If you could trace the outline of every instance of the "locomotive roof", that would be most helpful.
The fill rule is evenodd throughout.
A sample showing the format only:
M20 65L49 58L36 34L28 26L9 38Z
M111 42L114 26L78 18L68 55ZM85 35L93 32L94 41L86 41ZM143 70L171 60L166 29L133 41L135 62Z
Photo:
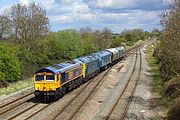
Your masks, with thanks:
M74 59L75 62L84 63L88 63L99 59L99 58L93 55L89 55L89 56L82 57Z
M117 47L116 49L120 51L124 50L124 47Z
M62 73L69 70L73 68L75 68L81 65L79 64L81 63L79 63L72 61L67 61L69 62L64 62L57 64L51 66L45 67L35 72L36 75L36 73L45 72L50 72L55 74Z
M35 74L45 72L57 74L59 73L59 70L53 67L49 66L47 67L45 67L36 71Z
M112 48L110 49L105 49L108 51L114 54L118 53L118 50L116 48Z
M101 57L109 55L111 55L111 52L107 51L99 51L101 52L93 53L93 55L97 55Z

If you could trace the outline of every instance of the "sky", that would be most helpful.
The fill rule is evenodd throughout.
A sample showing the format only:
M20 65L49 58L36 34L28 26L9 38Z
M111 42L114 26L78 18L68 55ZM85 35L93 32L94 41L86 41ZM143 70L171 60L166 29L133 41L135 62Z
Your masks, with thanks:
M40 4L47 10L47 15L49 19L51 28L50 26L51 31L58 31L64 29L76 29L78 30L83 27L89 27L95 30L96 29L102 29L105 27L109 28L114 33L119 33L126 29L126 30L140 28L145 30L146 31L150 31L154 29L155 28L161 29L160 20L159 16L163 10L165 10L168 6L170 0L35 0L33 1ZM1 0L0 1L0 14L2 14L4 10L9 8L14 4L21 3L19 4L26 5L34 0Z

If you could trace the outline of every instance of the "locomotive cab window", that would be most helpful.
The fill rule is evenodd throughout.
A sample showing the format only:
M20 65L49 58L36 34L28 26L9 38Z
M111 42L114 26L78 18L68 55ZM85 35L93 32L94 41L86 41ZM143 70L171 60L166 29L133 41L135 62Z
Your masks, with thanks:
M54 81L55 80L54 75L46 75L46 81Z
M36 75L35 80L38 81L43 81L44 79L44 75Z

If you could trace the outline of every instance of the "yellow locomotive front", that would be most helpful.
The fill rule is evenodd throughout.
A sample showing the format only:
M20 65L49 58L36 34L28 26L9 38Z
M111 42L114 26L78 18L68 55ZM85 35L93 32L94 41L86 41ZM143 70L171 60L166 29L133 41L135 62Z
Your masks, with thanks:
M67 92L77 87L82 83L83 83L83 79L85 76L85 68L84 64L77 63L72 61L68 61L70 62L66 62L54 65L37 70L34 75L34 93L36 97L37 98L41 100L51 100L51 98L57 100L61 97Z
M44 99L50 99L52 96L52 99L55 95L57 90L60 86L60 75L58 75L51 73L43 72L38 73L34 74L34 88L35 92L34 93L37 98Z

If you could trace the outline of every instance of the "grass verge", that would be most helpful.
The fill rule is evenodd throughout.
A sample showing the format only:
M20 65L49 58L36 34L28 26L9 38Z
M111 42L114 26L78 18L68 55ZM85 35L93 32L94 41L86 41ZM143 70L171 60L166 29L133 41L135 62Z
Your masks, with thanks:
M154 46L155 43L153 43L149 45L146 50L147 59L149 64L151 68L152 78L153 76L152 89L152 93L155 97L156 95L158 99L157 100L157 106L158 108L161 112L160 111L161 115L160 113L161 118L166 119L167 117L168 108L170 99L166 97L161 94L162 93L163 83L160 77L159 67L157 63L157 61L155 57L153 57L154 48L155 44ZM153 44L153 48L152 46Z
M153 56L154 47L152 47L152 45L155 46L152 44L151 44L147 47L146 52L146 54L148 59L149 65L150 65L153 79L153 84L152 82L153 86L153 92L158 93L160 93L161 89L163 84L162 81L160 77L159 69L156 58L154 57Z
M28 80L20 81L14 83L10 83L8 87L4 88L0 88L0 96L4 95L8 95L15 92L19 91L28 87L32 87L33 83L33 80L31 79Z

